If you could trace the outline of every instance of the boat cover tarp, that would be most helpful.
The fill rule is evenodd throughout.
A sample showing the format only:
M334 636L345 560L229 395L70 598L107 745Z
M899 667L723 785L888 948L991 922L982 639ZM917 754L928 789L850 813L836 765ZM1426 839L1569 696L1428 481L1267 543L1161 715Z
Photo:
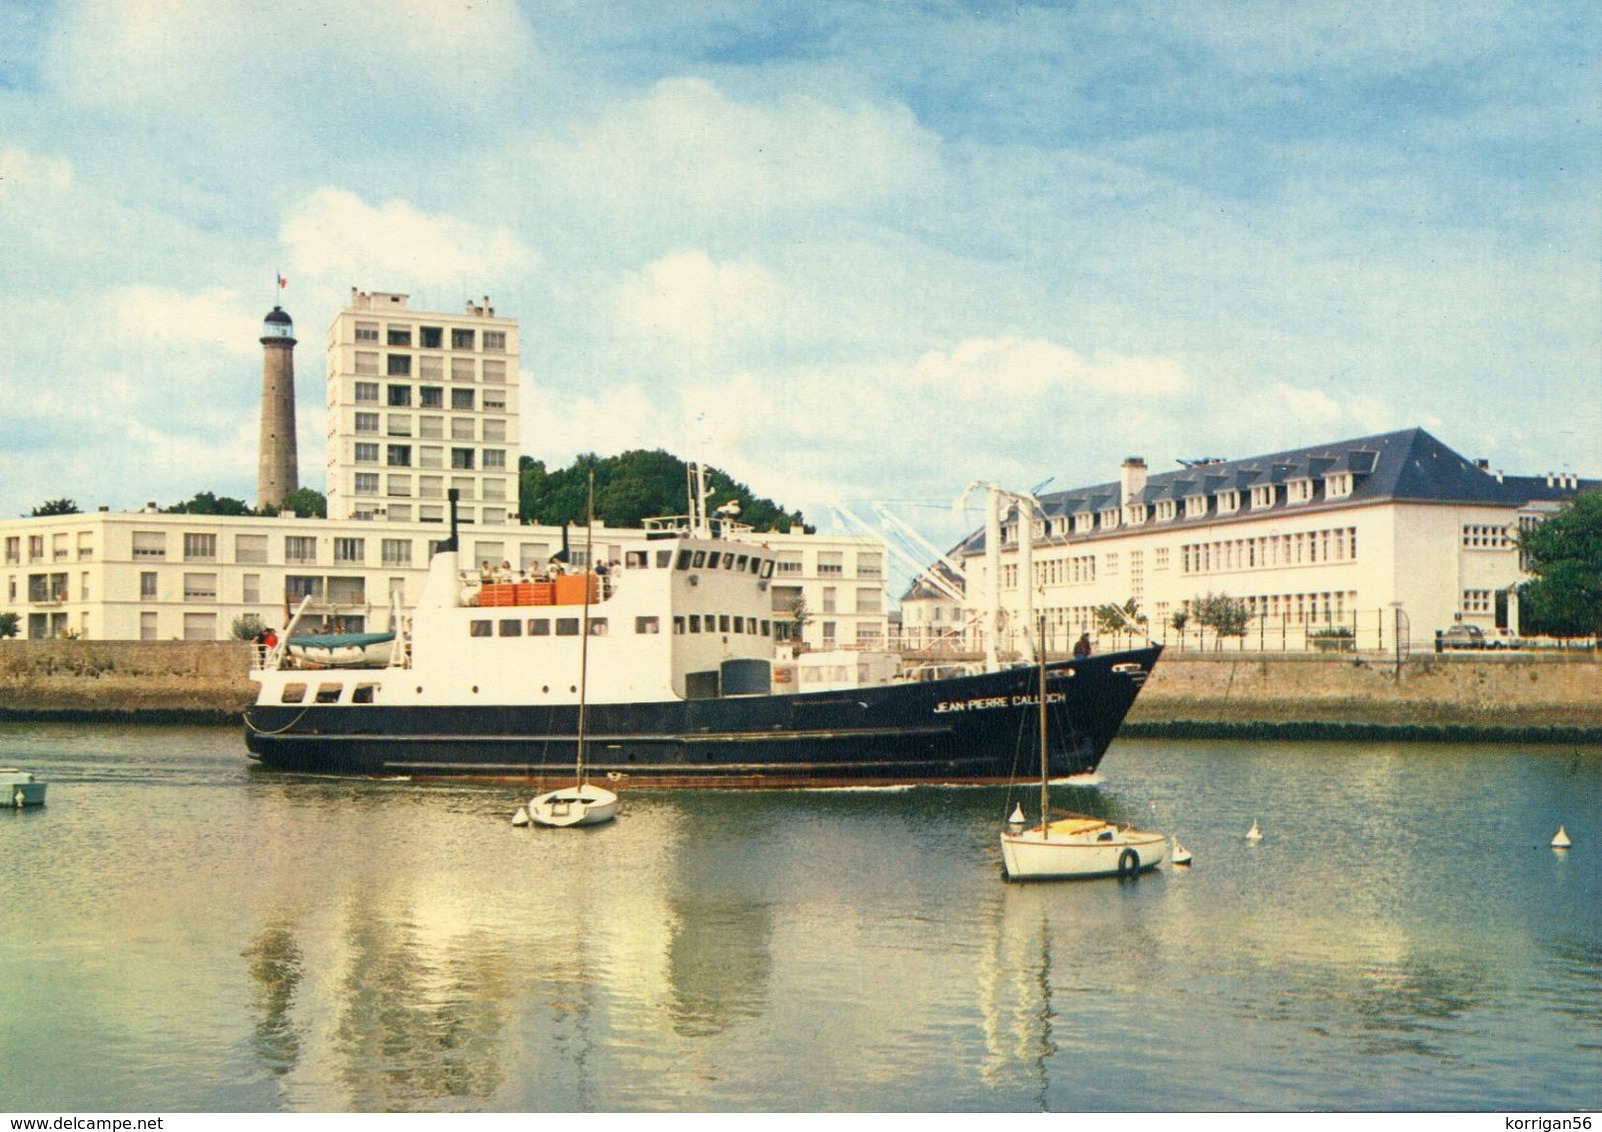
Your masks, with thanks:
M363 648L394 640L394 632L380 633L352 634L326 634L291 637L287 645L293 649L303 648L331 650L349 648Z

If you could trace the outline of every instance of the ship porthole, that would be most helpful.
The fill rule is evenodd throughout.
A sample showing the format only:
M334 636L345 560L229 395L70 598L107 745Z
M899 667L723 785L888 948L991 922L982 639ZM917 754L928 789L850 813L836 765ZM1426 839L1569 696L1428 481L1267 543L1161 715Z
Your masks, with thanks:
M420 695L423 691L423 686L417 686L416 691Z
M476 695L479 691L479 686L475 685L471 687L471 691Z
M542 686L542 694L548 694L550 690L549 686Z

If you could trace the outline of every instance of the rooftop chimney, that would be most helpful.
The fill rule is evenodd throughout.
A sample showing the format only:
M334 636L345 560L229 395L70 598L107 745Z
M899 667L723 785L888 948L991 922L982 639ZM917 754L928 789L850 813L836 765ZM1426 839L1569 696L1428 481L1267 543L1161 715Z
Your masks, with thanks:
M1144 491L1147 483L1147 466L1143 458L1138 456L1130 456L1123 463L1121 473L1121 503L1126 505L1136 501Z

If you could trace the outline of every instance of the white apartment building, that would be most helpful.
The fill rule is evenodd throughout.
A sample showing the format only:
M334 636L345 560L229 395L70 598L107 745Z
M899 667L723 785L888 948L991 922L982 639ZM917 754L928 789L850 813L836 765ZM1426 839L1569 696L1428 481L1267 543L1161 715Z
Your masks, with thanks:
M487 298L457 314L410 310L406 294L353 290L349 306L338 313L329 329L327 347L327 500L330 519L374 519L392 523L444 523L447 489L458 490L462 523L496 527L517 523L519 428L519 334L517 320L497 317Z
M16 611L25 638L228 640L237 621L250 614L271 626L283 625L286 610L311 597L307 612L315 626L354 631L389 628L392 603L408 611L418 600L432 553L449 531L437 523L280 517L234 517L163 513L152 507L133 513L103 511L0 522L0 612ZM808 611L801 638L809 647L881 646L888 635L883 545L869 538L778 533L751 536L778 552L780 563L772 588L775 625L785 640L797 598ZM538 572L567 544L570 562L583 562L584 530L538 526L480 526L461 530L462 552L474 561ZM593 532L596 559L621 560L621 532L600 525Z
M1173 617L1206 596L1227 596L1244 602L1251 615L1245 638L1231 638L1229 647L1299 649L1337 634L1359 649L1390 649L1399 630L1409 647L1429 648L1436 632L1458 622L1519 632L1515 586L1526 579L1515 540L1520 528L1538 522L1578 493L1600 486L1571 474L1507 476L1461 456L1421 429L1409 430L1238 460L1211 460L1152 475L1139 457L1126 460L1118 481L1043 495L1027 520L1009 503L992 528L996 540L978 530L953 553L965 572L962 605L925 586L902 597L903 632L914 644L953 637L971 651L981 649L993 577L999 585L1004 650L1020 648L1022 626L1045 614L1050 649L1065 652L1082 632L1097 636L1096 608L1135 601L1143 633L1170 644L1196 638L1196 625L1176 629Z

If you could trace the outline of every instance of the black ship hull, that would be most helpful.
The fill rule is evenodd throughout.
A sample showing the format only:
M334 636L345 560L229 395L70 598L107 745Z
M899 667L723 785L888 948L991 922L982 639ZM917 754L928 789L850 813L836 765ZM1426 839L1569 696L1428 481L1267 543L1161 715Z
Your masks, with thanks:
M982 675L818 693L625 704L590 704L585 712L586 764L592 776L639 786L749 788L998 783L1039 773L1038 668L1023 667ZM576 753L577 706L314 705L257 705L246 714L248 749L264 766L279 770L325 774L562 781L571 776ZM1052 663L1048 666L1049 764L1054 777L1095 770L1162 649L1157 647Z

